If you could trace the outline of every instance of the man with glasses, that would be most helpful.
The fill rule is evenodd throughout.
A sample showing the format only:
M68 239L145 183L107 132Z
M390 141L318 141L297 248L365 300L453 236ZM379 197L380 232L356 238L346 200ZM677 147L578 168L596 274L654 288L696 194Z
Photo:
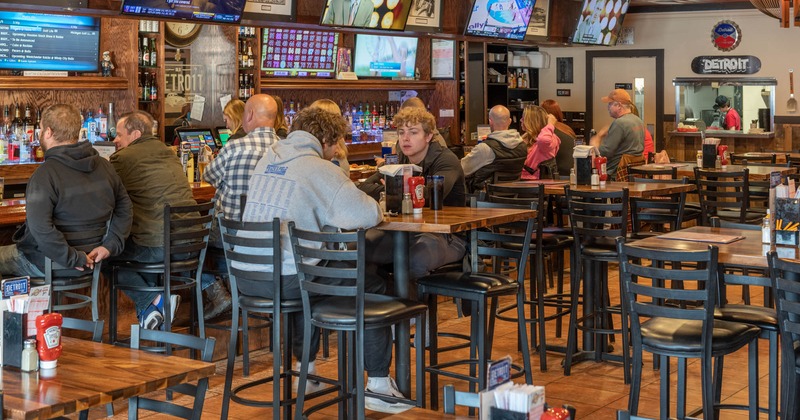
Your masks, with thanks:
M608 158L606 168L609 179L615 179L617 168L623 155L631 155L642 156L644 148L644 133L645 127L642 119L632 113L633 104L630 96L624 89L616 89L607 96L601 98L602 102L607 104L609 114L614 120L608 129L606 133L600 133L590 140L590 145L598 147L600 155Z

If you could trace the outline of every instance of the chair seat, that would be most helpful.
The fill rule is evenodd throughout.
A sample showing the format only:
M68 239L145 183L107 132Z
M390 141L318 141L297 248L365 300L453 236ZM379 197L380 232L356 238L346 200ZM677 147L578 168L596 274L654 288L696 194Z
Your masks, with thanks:
M715 319L726 321L744 323L754 325L763 330L778 331L778 326L777 313L774 309L762 306L748 305L727 305L715 310Z
M434 289L440 290L449 289L454 291L485 294L502 292L515 291L519 284L514 280L504 275L495 273L449 272L429 275L417 280L418 287L423 288L422 293L429 293L423 289Z
M52 280L52 286L57 288L80 284L91 283L93 279L93 275L91 271L86 272L82 272L75 270L69 270L72 271L77 275L69 276L64 276L54 277ZM45 285L45 278L31 278L31 285L36 286Z
M670 318L652 318L641 325L643 346L663 352L697 352L701 350L702 321L694 320L678 320ZM712 347L713 354L726 353L742 347L760 335L760 328L749 324L724 321L715 321L713 330Z
M617 257L615 238L605 237L597 237L582 245L581 254L583 257L594 258L599 258L616 259Z
M731 210L719 209L717 212L717 216L724 220L733 221L740 222L740 212L737 210ZM766 212L750 211L745 211L745 222L747 223L760 222L764 217Z
M445 264L439 267L432 271L432 274L436 274L448 272L462 272L464 269L464 265L463 260L459 260Z
M371 325L389 325L408 319L419 313L427 311L427 306L421 303L407 299L403 299L389 296L372 294L365 294L364 322L367 329ZM353 297L330 297L314 304L311 309L313 320L330 325L338 325L346 327L354 327L356 322L356 310Z
M134 271L146 273L164 273L164 262L154 263L143 263L135 261L111 261L110 264L122 270ZM171 261L171 271L175 272L195 270L200 260L196 257L183 260Z
M249 309L259 309L268 310L272 309L274 300L264 297L242 296L240 294L239 301L239 305L244 308ZM282 309L284 312L297 311L302 311L302 300L298 299L294 300L286 300L284 299L281 304Z

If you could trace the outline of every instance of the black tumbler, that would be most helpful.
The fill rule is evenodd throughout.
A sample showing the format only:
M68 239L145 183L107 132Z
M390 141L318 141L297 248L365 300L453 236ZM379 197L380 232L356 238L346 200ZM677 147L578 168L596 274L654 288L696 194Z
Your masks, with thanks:
M403 174L395 176L385 176L385 183L386 193L385 197L386 203L386 210L400 215L402 208L402 202L404 190L403 179Z
M431 177L430 198L431 200L430 205L430 209L434 210L438 210L442 209L443 205L444 195L444 176L440 175L435 175Z

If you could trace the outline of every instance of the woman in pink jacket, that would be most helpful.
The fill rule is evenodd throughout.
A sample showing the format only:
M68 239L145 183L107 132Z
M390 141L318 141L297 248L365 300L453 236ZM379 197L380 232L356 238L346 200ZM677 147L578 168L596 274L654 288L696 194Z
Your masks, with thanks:
M557 120L554 116L550 114L542 107L533 105L525 108L522 118L523 139L528 145L528 154L521 175L521 179L540 179L539 164L555 157L558 152L560 145L560 140L554 133L554 125Z

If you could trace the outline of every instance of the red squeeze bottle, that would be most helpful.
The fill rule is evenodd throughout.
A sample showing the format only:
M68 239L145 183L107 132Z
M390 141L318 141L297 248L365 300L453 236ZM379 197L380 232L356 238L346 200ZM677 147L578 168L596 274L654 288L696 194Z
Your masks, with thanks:
M409 191L411 195L413 207L413 212L418 214L422 212L422 209L425 205L424 193L425 183L425 178L421 176L413 176L408 179L408 183Z
M41 315L36 317L37 339L37 348L40 360L40 365L42 369L54 369L57 365L57 360L62 351L61 336L61 329L63 318L60 313L50 313Z

